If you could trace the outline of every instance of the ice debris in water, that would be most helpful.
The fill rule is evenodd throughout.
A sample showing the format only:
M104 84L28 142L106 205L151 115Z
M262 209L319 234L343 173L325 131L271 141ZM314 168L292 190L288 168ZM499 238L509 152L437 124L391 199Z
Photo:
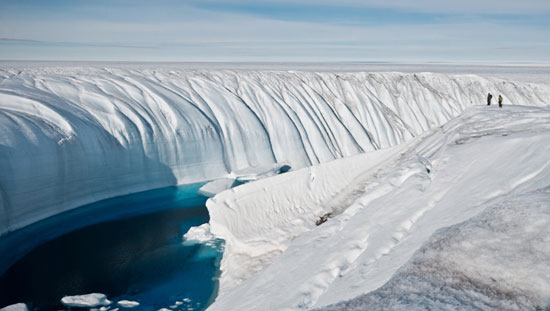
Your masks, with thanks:
M61 303L66 306L73 307L91 307L106 306L111 304L111 301L108 300L105 294L97 293L90 293L92 294L80 295L70 296L66 296L61 299Z
M214 239L216 238L213 235L210 230L210 227L208 223L206 223L199 226L193 227L190 228L187 233L183 236L184 242L189 244L198 243L205 243Z
M22 303L17 303L15 304L14 304L1 308L0 311L28 311L26 304Z
M140 304L139 302L126 300L121 300L120 302L119 300L117 304L124 308L133 308L139 306Z

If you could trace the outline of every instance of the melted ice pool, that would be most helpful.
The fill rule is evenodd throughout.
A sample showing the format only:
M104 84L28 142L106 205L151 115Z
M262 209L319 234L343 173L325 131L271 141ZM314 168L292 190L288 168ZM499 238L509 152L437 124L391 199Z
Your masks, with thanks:
M217 292L217 280L223 245L221 240L207 244L182 244L182 235L192 227L207 222L209 218L204 199L198 196L196 191L201 185L163 188L101 201L50 218L0 238L0 253L4 254L0 260L0 307L19 302L26 302L32 309L57 310L63 308L59 301L63 296L86 294L96 292L106 294L114 304L122 299L140 302L139 310L157 310L161 308L170 308L174 310L204 310L213 300Z

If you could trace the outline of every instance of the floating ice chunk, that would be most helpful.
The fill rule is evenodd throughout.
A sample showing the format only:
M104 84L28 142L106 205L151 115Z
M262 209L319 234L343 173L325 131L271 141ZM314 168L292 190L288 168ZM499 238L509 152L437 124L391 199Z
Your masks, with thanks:
M214 240L215 238L212 234L210 230L210 224L206 223L196 227L191 227L187 233L183 236L184 242L191 243L191 244L198 243L203 243Z
M91 307L106 306L112 303L108 300L105 294L97 293L90 293L92 294L80 295L70 296L66 296L61 299L61 303L66 306L73 307L88 307L93 308Z
M132 308L136 307L140 305L140 303L136 301L122 300L117 302L118 305L124 308Z
M18 304L13 304L0 309L0 311L28 311L26 304L22 303L16 303Z

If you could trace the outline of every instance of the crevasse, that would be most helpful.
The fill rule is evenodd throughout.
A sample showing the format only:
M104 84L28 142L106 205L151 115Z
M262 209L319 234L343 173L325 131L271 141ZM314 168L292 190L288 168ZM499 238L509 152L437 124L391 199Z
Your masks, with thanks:
M81 205L109 197L165 186L219 178L235 170L281 162L289 163L296 168L396 145L452 118L471 105L484 105L487 92L504 95L506 104L548 104L550 90L544 85L511 82L468 75L457 76L438 74L268 72L242 71L194 71L158 69L51 67L1 71L0 77L0 234Z

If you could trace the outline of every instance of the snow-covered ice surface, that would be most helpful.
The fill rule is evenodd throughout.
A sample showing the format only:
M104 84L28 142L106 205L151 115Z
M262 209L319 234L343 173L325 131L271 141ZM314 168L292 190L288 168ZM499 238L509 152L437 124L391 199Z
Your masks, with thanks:
M0 60L0 67L21 69L45 67L97 67L101 68L110 67L133 69L174 69L191 71L196 70L207 70L256 71L294 71L317 72L399 72L410 73L429 72L447 74L473 74L486 77L497 77L522 82L550 83L550 64L538 63L497 63L493 64L481 63L408 63L376 62L247 62L142 62L95 62L73 61L10 61Z
M550 310L550 187L537 191L518 195L490 207L480 215L455 226L439 231L382 287L366 295L322 309L334 311L379 310L387 309L396 310Z
M360 310L371 309L362 302L373 303L372 310L386 309L392 303L406 311L410 300L411 308L422 309L426 306L451 309L478 308L489 310L497 308L521 309L525 306L546 308L550 296L548 225L548 188L550 184L550 108L521 106L489 107L470 107L461 116L410 141L395 147L330 162L241 186L221 193L208 201L207 206L211 215L210 232L226 240L219 297L209 310L291 310L318 308L355 298L350 303L333 306L344 311L348 305ZM433 232L466 221L461 225L443 230L430 240ZM315 224L324 214L327 220L319 226ZM441 284L448 284L449 288L441 289ZM485 210L485 214L469 220Z
M293 169L397 145L451 119L469 106L483 104L488 91L505 96L505 104L541 105L549 102L550 91L546 85L505 81L499 79L470 75L379 73L295 72L275 71L271 72L173 69L169 64L158 68L142 67L74 64L50 66L40 63L12 64L3 61L0 76L0 234L7 232L72 208L114 196L167 186L221 178L234 171L287 162Z

